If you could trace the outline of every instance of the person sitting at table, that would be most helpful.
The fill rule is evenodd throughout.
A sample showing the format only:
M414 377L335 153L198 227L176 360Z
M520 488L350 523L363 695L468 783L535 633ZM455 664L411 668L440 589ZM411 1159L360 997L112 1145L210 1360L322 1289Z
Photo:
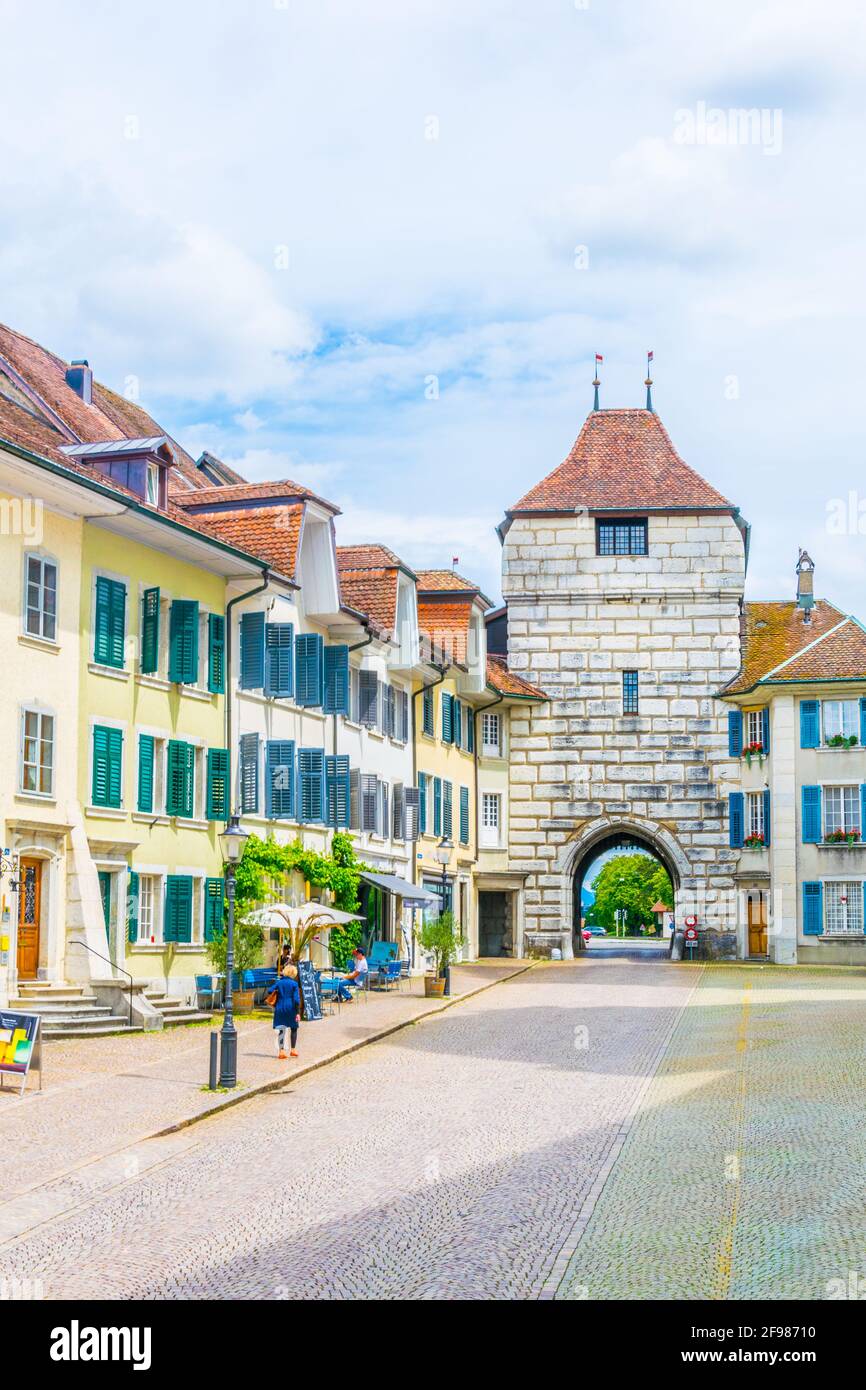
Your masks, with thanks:
M339 982L337 993L338 998L345 1003L351 1001L352 995L349 986L353 985L357 989L365 988L368 972L368 964L362 948L358 947L354 950L352 960L352 970L343 978Z

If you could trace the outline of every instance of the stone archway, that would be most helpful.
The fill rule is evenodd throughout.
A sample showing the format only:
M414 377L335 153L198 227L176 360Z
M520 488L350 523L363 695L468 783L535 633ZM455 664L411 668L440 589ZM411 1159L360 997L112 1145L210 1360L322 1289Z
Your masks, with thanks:
M684 887L692 888L694 884L692 868L685 852L671 831L655 822L636 817L601 817L589 824L563 846L557 866L560 873L564 923L571 923L573 946L579 950L584 945L579 935L578 910L583 873L593 860L607 849L632 846L647 852L660 861L668 871L674 891L673 911L676 920L677 895Z

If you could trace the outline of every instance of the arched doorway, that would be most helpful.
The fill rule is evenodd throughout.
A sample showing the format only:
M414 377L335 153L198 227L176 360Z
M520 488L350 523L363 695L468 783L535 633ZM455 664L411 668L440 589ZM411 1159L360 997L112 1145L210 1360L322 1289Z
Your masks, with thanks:
M687 857L673 835L664 828L642 820L607 820L596 822L573 840L561 866L566 880L563 886L570 902L570 917L573 935L573 947L576 952L586 948L579 929L588 901L588 885L604 863L624 854L649 856L667 872L672 890L670 907L676 915L676 897L685 879L691 881L691 870Z

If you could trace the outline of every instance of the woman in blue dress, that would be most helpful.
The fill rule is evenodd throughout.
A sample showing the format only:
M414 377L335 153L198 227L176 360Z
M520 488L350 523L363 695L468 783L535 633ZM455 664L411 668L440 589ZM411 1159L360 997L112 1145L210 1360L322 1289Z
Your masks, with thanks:
M298 1053L296 1049L300 1019L300 993L297 981L297 969L293 964L284 966L274 985L274 990L277 996L274 1006L273 1027L277 1030L278 1058L284 1060L287 1056L285 1049L286 1029L290 1034L291 1057L297 1057Z

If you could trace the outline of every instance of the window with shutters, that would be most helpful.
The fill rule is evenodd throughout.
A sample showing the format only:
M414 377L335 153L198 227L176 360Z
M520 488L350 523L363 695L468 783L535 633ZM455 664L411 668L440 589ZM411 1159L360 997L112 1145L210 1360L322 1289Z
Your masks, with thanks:
M485 792L482 796L481 815L481 846L487 848L497 848L500 842L501 804L501 794Z
M200 616L198 602L193 600L175 600L171 603L169 621L169 658L168 679L174 683L196 685L199 678L199 638Z
M223 614L209 613L207 639L208 661L207 686L210 693L221 694L225 692L225 618Z
M244 814L258 814L260 802L259 797L259 735L254 733L240 735L239 744L238 771L240 809Z
M297 753L298 763L298 820L308 823L322 823L324 819L324 751L319 748L300 748Z
M482 714L482 751L484 756L491 757L499 757L501 746L501 731L500 714L491 712Z
M206 775L207 779L206 790L206 813L207 819L227 822L229 818L229 765L228 750L220 748L208 748L207 753Z
M137 940L144 944L159 944L162 939L162 926L160 910L161 888L161 879L155 875L141 874L138 878L138 893Z
M430 687L423 690L422 703L422 727L423 733L429 737L435 737L434 692Z
M642 556L647 554L647 519L635 519L627 519L596 520L596 551L599 556Z
M204 881L203 895L204 901L203 940L208 942L221 935L223 930L225 895L225 882L223 877L207 877Z
M49 797L53 795L55 755L55 719L53 714L41 710L24 707L21 712L21 729L19 791L29 795Z
M469 788L462 785L459 789L459 833L460 843L465 845L469 843L470 835L470 815Z
M94 633L93 661L97 664L119 669L124 667L126 625L126 583L100 574L95 576L93 629Z
M167 747L166 780L166 813L170 816L189 818L194 817L196 756L196 749L194 745L180 740L169 740Z
M294 626L290 623L267 623L265 629L265 674L264 693L274 697L290 698L294 692Z
M298 633L295 640L295 697L297 704L303 707L321 707L323 699L323 657L324 645L322 635L318 633Z
M840 832L862 831L861 820L861 799L859 786L824 786L823 791L824 831L825 836Z
M161 600L159 587L152 587L144 590L142 594L140 626L140 670L142 674L157 675L159 670Z
M242 614L239 627L239 684L242 689L262 690L264 686L265 676L265 616L263 611L253 611Z
M860 731L859 705L857 700L839 700L835 701L821 701L821 707L823 730L823 737L825 742L835 737L849 738L858 736Z
M361 773L359 789L360 801L360 829L366 833L376 833L379 823L379 784L375 774Z
M438 838L442 836L442 779L434 776L433 783L433 835Z
M122 803L122 781L123 731L118 728L94 724L92 731L92 805L96 807L121 808Z
M326 823L335 828L345 828L349 826L350 820L351 785L351 773L348 755L328 755L325 760L325 775Z
M441 698L441 709L442 741L450 744L453 740L453 720L452 716L453 702L451 694L443 690Z
M851 882L829 881L824 884L825 924L826 935L853 935L862 936L864 932L864 887L862 881Z
M349 652L346 644L325 647L324 652L324 712L348 716L350 711L349 667Z
M359 724L369 728L375 728L378 722L379 682L375 672L367 669L361 669L359 673Z
M456 698L452 698L452 739L453 743L457 748L461 748L463 743L462 722L462 705Z
M764 836L764 799L763 792L749 792L746 798L746 836Z
M623 715L636 715L639 711L638 682L638 670L624 670L622 674L622 709Z
M442 835L452 839L453 833L453 821L452 810L453 790L451 781L443 781Z
M425 773L418 772L418 790L419 798L418 807L419 833L423 835L427 834L428 828L428 805L427 807L429 778Z
M166 875L163 927L163 939L166 944L190 944L193 939L193 878L187 875Z
M24 632L29 636L49 642L56 642L57 624L57 566L55 561L43 556L31 553L25 555L24 616Z
M290 820L295 818L295 742L291 740L271 740L265 744L265 776L266 816L271 819L281 819Z
M748 711L745 716L745 745L759 745L763 747L764 740L763 721L763 709Z
M155 814L157 806L155 780L157 749L157 740L153 735L140 734L138 741L138 759L136 807L138 812L144 814Z

